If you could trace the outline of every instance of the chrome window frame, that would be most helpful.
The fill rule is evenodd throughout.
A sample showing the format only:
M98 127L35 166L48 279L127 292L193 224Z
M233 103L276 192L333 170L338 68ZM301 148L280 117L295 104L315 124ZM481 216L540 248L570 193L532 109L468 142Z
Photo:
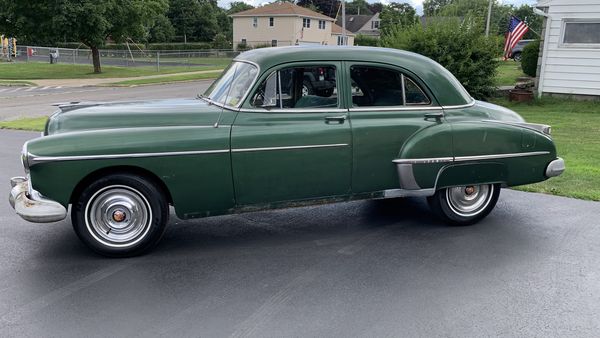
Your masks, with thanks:
M239 110L239 109L247 98L250 92L255 85L257 80L261 73L261 68L257 63L247 60L233 59L232 62L241 62L250 64L256 67L257 71L254 78L246 91L242 97L237 105L233 106L222 104L212 100L207 97L198 96L199 98L209 103L219 107L224 108L235 110Z
M243 112L254 113L304 113L302 112L311 113L343 113L348 112L348 109L342 107L343 103L338 93L337 102L337 106L334 108L309 108L311 107L303 108L284 108L281 97L279 99L279 108L275 109L270 109L254 107L250 108L241 108L237 111ZM288 67L284 64L283 67L275 69L265 77L265 81L271 77L276 71L277 75L278 87L279 93L281 93L281 76L280 78L279 73L282 69L302 67L292 65ZM337 80L339 73L338 65L334 64L327 64L327 60L324 66L334 67L336 74L336 79L335 88L339 90L339 81ZM319 67L321 66L311 61L303 61L306 62L308 67ZM251 86L254 87L256 83Z

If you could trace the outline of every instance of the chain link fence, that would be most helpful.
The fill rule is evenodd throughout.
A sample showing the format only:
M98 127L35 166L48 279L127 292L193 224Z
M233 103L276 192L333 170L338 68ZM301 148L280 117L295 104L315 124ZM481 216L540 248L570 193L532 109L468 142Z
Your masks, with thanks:
M158 71L165 67L197 68L204 67L225 67L239 52L231 50L194 50L176 51L170 50L166 51L130 49L132 50L100 50L100 58L102 66L139 67L154 67ZM17 53L16 62L42 62L81 65L92 65L92 54L90 49L76 49L30 46L17 46Z

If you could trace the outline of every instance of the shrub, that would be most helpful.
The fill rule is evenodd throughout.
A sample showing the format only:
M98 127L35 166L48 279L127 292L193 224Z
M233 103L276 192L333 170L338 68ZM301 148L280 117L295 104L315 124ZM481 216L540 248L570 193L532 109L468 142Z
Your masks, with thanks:
M355 37L354 41L354 45L359 46L378 46L379 40L378 38L373 37L360 34Z
M495 77L498 65L498 51L497 40L485 37L481 26L468 19L462 22L458 19L449 18L433 20L424 27L419 24L406 28L393 27L381 37L381 46L407 50L421 54L435 60L451 72L458 79L474 98L481 99L491 96L495 89Z
M532 42L525 46L522 52L521 57L521 66L524 73L532 77L536 77L538 58L539 54L540 42L541 41L537 40Z

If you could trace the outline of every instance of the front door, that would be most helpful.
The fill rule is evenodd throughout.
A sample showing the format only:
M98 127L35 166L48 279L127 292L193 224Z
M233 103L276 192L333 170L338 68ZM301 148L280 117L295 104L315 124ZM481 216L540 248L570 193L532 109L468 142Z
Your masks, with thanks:
M249 101L237 116L232 129L231 142L232 166L237 205L265 204L276 202L342 196L350 194L352 162L352 139L347 110L341 108L343 102L338 91L342 81L339 76L340 64L335 62L320 63L303 63L281 66L259 79L259 85L251 95Z

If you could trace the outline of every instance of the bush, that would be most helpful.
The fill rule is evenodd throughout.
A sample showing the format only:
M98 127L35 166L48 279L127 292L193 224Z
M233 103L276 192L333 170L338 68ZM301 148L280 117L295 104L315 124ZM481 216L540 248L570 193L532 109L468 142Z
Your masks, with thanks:
M354 45L359 46L378 46L379 42L379 39L374 37L373 37L360 34L355 37L354 41Z
M532 42L525 46L522 52L521 57L521 66L524 73L529 76L534 77L536 76L538 60L540 44L540 40L535 40L537 41Z
M498 51L497 40L485 37L481 26L468 19L462 22L458 19L445 19L441 20L433 20L424 27L418 24L408 28L393 27L381 37L381 46L407 50L421 54L435 60L451 72L463 85L474 98L481 99L491 96L495 89L495 77L498 65Z

